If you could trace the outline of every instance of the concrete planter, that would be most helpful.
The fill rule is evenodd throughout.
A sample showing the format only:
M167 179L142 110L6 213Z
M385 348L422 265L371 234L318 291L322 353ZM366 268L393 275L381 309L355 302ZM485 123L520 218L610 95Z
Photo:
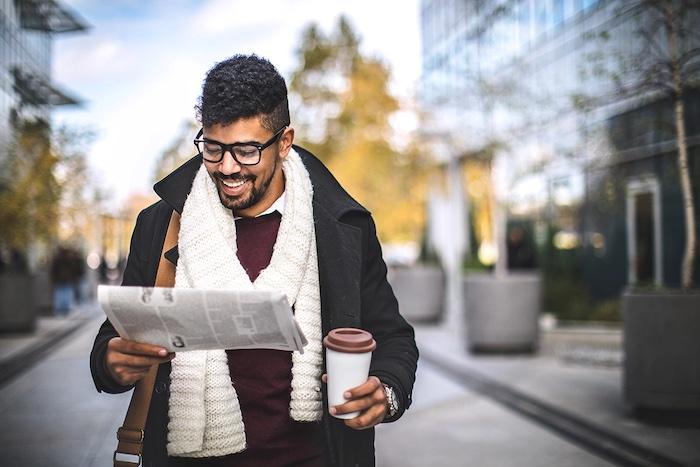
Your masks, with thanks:
M442 314L445 292L445 280L443 272L439 267L427 265L415 265L410 267L396 267L389 270L388 279L393 289L399 303L399 309L403 317L412 322L436 322Z
M531 352L536 350L538 342L538 319L540 311L541 279L537 272L517 272L498 277L490 273L469 273L464 280L464 296L466 312L466 332L469 349L474 352Z
M20 332L31 331L35 328L37 313L37 309L35 305L34 288L34 279L31 275L23 274L8 273L0 275L0 331L11 332Z
M670 291L658 292L641 292L629 291L623 294L622 301L625 358L623 377L623 391L626 402L633 407L666 410L700 410L700 364L697 359L700 354L700 291L686 293Z
M37 272L34 278L34 286L33 286L35 305L37 309L37 313L45 315L53 315L53 293L52 295L53 288L49 273L45 269Z

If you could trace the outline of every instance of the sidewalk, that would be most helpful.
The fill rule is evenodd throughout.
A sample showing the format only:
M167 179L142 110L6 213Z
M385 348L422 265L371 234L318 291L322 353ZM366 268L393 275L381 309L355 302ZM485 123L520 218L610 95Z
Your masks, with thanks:
M646 425L633 418L623 406L620 394L620 367L615 364L619 350L620 335L616 331L573 329L543 335L543 350L535 356L473 356L467 353L456 336L437 326L416 326L417 339L421 352L412 408L396 423L380 425L376 430L377 467L457 467L461 466L498 467L598 467L620 465L700 465L700 430ZM102 320L101 314L87 311L61 323L52 318L43 321L31 344L0 336L1 355L22 355L47 336L55 336L58 328L68 329L74 320L86 319L85 324L46 353L25 371L0 387L0 421L10 429L0 431L0 449L3 453L3 466L109 466L115 443L115 432L124 415L131 394L112 395L96 393L90 376L88 357L94 336ZM540 406L541 402L573 417L573 421L564 419L572 427L580 426L578 420L603 429L595 432L599 445L615 445L614 438L623 438L658 455L651 460L632 462L607 458L585 444L586 435L575 440L523 413ZM500 396L503 392L518 395L519 407L508 406Z
M451 381L427 362L421 361L412 408L398 423L379 426L377 433L377 467L416 467L503 466L534 467L539 466L578 467L582 466L601 467L612 465L485 398ZM0 430L0 449L3 453L3 465L9 467L42 466L91 467L110 465L116 442L115 431L123 419L131 394L110 395L97 393L92 382L88 365L88 354L102 317L95 317L30 369L0 389L0 418L8 430Z
M10 332L0 333L0 386L5 384L22 372L27 370L39 358L63 340L67 338L87 322L101 313L96 303L85 303L74 308L69 315L63 317L53 316L42 316L38 317L35 329L31 332Z
M438 326L416 326L416 335L421 354L421 363L429 365L479 395L500 406L501 410L511 409L538 425L556 433L569 442L602 457L595 449L609 449L615 454L616 442L620 446L623 456L616 461L608 457L609 461L622 465L700 465L700 426L696 425L691 428L678 428L642 423L631 414L622 401L620 351L621 336L616 330L567 329L545 333L542 338L543 349L535 356L470 355L457 335ZM549 463L540 458L541 462L532 464L520 459L512 465L599 465L584 463ZM454 416L462 410L460 400L454 400L443 407L443 411ZM407 447L419 442L426 434L422 433L404 441ZM589 436L594 436L602 446L585 445ZM498 462L483 464L484 459L473 459L475 465L509 465ZM447 415L434 410L422 415L434 418ZM579 438L563 435L567 429L575 434L580 432ZM483 423L479 428L486 432L493 428ZM628 447L631 454L629 459L623 457ZM465 453L466 457L463 465L469 464L469 453ZM511 440L502 447L510 451ZM635 449L639 449L636 460L630 461L634 456ZM554 421L548 425L548 420L547 416ZM544 406L544 416L539 416ZM404 431L403 436L412 436Z
M95 389L89 371L89 353L96 333L103 319L102 314L86 312L86 320L70 336L54 346L25 371L0 387L0 422L9 429L0 430L0 449L3 453L2 465L9 467L47 466L70 467L106 466L111 465L113 451L116 445L116 428L120 425L129 402L130 394L114 395L99 394Z

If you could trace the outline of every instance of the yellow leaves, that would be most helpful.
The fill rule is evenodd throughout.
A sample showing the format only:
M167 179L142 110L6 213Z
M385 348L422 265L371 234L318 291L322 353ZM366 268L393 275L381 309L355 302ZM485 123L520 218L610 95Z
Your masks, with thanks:
M406 151L398 151L389 144L392 130L388 120L399 108L399 102L389 91L390 70L381 60L361 55L358 38L347 19L341 18L333 32L327 36L322 34L314 24L306 28L298 51L299 67L292 75L290 90L293 94L291 101L300 103L293 114L293 124L297 130L299 144L315 153L329 168L348 192L373 213L380 240L387 242L420 241L425 221L426 174L420 163L418 151L410 145Z
M374 60L359 60L353 68L350 78L350 87L341 97L343 109L339 118L345 127L361 127L363 131L371 131L374 137L385 137L388 129L388 117L399 108L397 100L386 90L389 78L389 71L381 62Z
M470 201L472 212L473 223L476 239L478 243L493 243L493 221L492 217L494 202L494 196L490 165L489 161L469 160L463 165L463 177Z
M399 154L382 140L367 140L357 139L343 151L336 154L329 165L330 169L349 193L372 213L376 223L379 239L384 242L398 242L419 241L425 221L425 204L427 180L426 173L413 165L399 163Z
M350 194L371 211L375 220L379 237L384 242L396 242L419 241L425 221L426 176L410 157L394 149L387 140L390 135L389 116L399 108L398 102L388 91L389 69L378 60L361 58L353 64L348 89L340 95L341 111L331 128L336 128L338 137L329 139L332 156L327 158L330 169Z
M44 121L20 121L15 128L14 138L2 167L2 179L0 183L0 247L23 251L29 246L38 242L50 243L55 240L59 227L59 217L64 225L68 214L64 198L78 194L84 190L86 181L84 157L80 149L89 138L89 133L79 132L63 127L53 130ZM74 208L86 211L83 202Z
M53 172L58 162L58 158L51 149L46 129L35 124L28 124L20 133L8 159L8 178L0 196L0 239L3 244L16 248L25 248L34 238L48 238L55 232L57 216L56 204L61 193Z

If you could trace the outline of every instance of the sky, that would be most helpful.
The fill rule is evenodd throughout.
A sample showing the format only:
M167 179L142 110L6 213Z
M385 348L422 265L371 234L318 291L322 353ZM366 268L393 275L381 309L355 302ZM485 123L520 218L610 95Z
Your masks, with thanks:
M154 163L163 150L177 137L184 121L194 118L194 108L206 71L217 62L236 53L256 53L269 59L287 79L296 64L295 52L303 28L313 21L329 32L341 14L347 15L361 39L363 52L382 58L392 69L391 89L401 100L413 97L420 72L419 0L355 1L313 0L201 0L146 1L140 0L61 0L92 26L88 33L55 35L53 76L56 83L85 100L83 107L54 110L54 122L94 130L95 138L89 149L88 159L95 182L114 204L118 205L132 193L151 193Z

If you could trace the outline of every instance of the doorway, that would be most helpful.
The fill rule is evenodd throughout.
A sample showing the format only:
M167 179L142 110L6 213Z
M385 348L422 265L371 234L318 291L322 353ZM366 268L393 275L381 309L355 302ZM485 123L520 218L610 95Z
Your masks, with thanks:
M647 177L630 181L627 187L627 197L626 201L627 217L628 283L632 285L661 285L663 281L662 272L661 229L661 210L659 184L655 177Z

